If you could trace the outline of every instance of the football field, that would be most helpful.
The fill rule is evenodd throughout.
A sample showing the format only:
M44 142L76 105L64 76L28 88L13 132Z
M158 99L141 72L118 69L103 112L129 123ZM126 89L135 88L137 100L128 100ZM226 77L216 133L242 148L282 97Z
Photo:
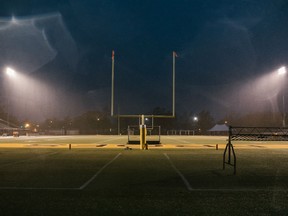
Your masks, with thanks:
M27 137L2 137L0 145L0 215L288 215L288 145L284 142L233 142L237 158L237 174L233 176L233 168L228 166L223 170L222 165L223 155L227 137L199 136L161 136L161 145L151 145L148 150L140 150L138 145L127 145L127 136L49 136Z

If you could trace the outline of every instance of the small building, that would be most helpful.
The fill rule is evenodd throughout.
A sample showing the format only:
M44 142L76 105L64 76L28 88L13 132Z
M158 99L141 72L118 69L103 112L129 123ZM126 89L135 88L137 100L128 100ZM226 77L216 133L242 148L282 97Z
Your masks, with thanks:
M19 136L21 131L24 131L19 128L15 127L11 127L8 123L1 119L0 120L0 136L13 136L17 137Z

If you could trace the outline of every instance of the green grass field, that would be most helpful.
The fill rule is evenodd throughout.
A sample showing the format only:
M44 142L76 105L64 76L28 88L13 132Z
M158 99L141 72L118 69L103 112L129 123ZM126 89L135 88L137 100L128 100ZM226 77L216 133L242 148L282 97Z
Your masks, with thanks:
M1 139L0 150L0 215L169 215L288 215L288 150L285 143L276 143L277 149L267 143L236 143L235 148L237 159L237 174L233 175L232 167L227 166L225 170L221 169L225 141L225 137L163 137L162 146L142 151L135 145L131 145L132 150L125 150L126 137L110 136L76 136L74 137L30 137ZM67 147L67 142L74 145L70 151ZM222 147L215 151L214 144L218 144Z

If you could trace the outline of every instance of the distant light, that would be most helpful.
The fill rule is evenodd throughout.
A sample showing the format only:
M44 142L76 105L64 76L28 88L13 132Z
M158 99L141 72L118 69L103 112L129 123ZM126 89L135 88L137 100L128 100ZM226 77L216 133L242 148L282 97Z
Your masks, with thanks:
M11 19L12 22L15 23L17 22L17 20L15 16L13 15Z
M198 121L198 117L194 117L193 119L195 122Z
M25 128L29 128L30 126L29 122L28 124L27 122L25 125Z
M286 74L286 67L284 66L280 68L276 71L278 71L278 75L282 75Z
M6 74L10 77L15 77L16 75L16 74L15 70L9 67L7 67L6 70Z

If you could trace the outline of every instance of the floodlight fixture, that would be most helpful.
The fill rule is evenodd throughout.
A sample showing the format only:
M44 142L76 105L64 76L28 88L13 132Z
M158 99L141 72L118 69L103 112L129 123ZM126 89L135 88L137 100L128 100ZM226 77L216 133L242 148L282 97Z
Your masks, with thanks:
M279 76L280 75L285 75L287 71L285 66L280 67L277 71Z
M6 74L10 77L15 77L16 75L16 71L13 69L9 67L7 67L6 70Z

